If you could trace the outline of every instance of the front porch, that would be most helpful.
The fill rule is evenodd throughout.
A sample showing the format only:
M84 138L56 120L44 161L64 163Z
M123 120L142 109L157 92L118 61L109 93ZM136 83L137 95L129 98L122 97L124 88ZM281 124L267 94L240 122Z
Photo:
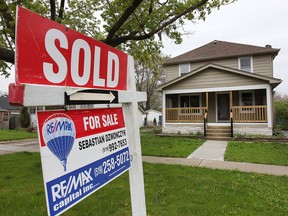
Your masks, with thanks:
M235 133L261 134L270 135L272 134L272 113L271 98L272 94L269 89L250 89L248 90L235 90L229 91L207 92L184 93L172 94L165 94L165 109L163 113L164 115L164 132L175 132L175 127L177 131L181 132L181 128L185 128L183 133L195 133L200 132L206 134L207 125L216 125L231 126L232 130L232 134Z
M203 123L205 118L209 118L208 117L209 110L208 107L189 107L187 108L166 108L165 111L166 119L166 123ZM230 116L229 121L230 123L232 117L234 123L266 123L268 122L267 115L267 107L266 105L263 105L259 106L232 106L232 113L230 110Z

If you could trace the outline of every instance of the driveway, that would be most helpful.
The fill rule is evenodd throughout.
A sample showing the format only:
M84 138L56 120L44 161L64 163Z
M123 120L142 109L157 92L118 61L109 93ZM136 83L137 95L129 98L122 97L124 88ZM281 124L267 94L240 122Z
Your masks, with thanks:
M27 151L30 152L39 152L39 150L38 139L28 139L24 140L20 140L12 141L0 142L0 154L7 154L11 153Z

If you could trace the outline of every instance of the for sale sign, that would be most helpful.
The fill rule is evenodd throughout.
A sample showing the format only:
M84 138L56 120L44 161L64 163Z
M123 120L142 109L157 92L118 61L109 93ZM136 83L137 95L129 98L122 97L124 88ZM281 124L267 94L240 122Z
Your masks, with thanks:
M130 168L130 156L127 138L127 133L122 108L98 109L47 111L37 113L39 141L46 197L49 215L58 215L74 205L112 180Z
M16 59L15 63L16 73L16 84L37 84L57 86L63 86L102 89L127 90L127 63L128 55L101 42L93 39L56 22L47 19L21 7L17 7L17 14L16 37Z

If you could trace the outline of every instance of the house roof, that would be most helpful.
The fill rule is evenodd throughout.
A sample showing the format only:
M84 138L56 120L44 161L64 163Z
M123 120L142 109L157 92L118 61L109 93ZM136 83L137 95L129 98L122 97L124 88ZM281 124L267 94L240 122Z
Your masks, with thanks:
M145 111L138 105L138 109L143 115L148 113Z
M188 62L208 61L211 60L220 59L233 57L250 56L270 54L275 57L281 49L276 49L271 47L271 45L267 45L264 47L235 43L228 42L215 40L214 41L195 49L175 57L166 61L164 65L170 65Z
M145 111L148 113L148 114L152 112L160 114L162 114L162 112L156 110L150 109Z
M165 88L169 86L196 74L200 72L209 68L219 69L222 70L232 73L245 76L248 77L261 80L266 81L274 88L282 82L282 80L280 79L275 78L267 76L261 75L254 73L244 71L216 64L212 63L208 63L188 73L183 76L181 76L169 81L170 82L165 83L157 88L158 91L162 91Z
M18 110L22 107L16 106L12 106L9 104L8 95L1 95L0 98L0 110L2 111L6 110L4 111L9 110Z

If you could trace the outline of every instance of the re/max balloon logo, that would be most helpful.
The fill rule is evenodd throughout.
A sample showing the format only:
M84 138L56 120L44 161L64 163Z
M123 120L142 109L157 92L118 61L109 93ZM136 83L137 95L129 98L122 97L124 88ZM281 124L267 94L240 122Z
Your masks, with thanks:
M57 113L48 117L45 121L42 128L42 132L44 141L46 145L49 149L60 161L64 169L66 172L67 158L73 146L76 135L76 133L75 126L73 121L69 116L62 113Z
M72 123L64 119L55 119L55 121L48 122L50 123L46 125L47 133L48 134L50 134L64 130L72 131L73 129L72 127Z

